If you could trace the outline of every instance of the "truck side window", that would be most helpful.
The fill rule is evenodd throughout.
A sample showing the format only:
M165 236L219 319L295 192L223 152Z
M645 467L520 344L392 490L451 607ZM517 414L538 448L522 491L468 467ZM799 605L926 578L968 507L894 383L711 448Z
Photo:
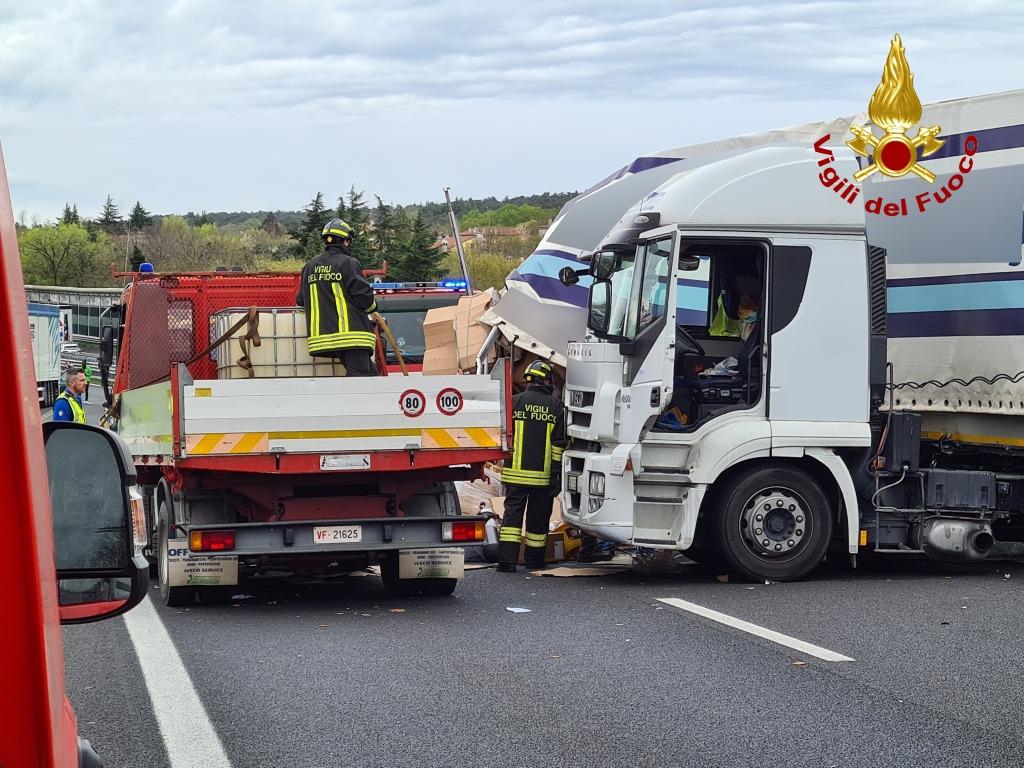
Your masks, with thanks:
M637 282L631 302L626 331L627 338L634 338L666 314L666 301L668 293L669 269L672 252L672 239L663 239L648 243L644 256L642 279Z

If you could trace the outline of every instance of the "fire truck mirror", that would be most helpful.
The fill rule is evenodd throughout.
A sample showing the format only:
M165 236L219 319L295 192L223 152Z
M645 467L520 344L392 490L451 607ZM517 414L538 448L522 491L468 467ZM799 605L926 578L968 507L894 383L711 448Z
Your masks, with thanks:
M62 422L44 424L45 451L53 526L53 537L61 621L68 624L94 621L123 613L141 601L148 587L148 564L142 554L144 543L144 516L137 494L130 491L138 480L126 445L116 434L94 426Z

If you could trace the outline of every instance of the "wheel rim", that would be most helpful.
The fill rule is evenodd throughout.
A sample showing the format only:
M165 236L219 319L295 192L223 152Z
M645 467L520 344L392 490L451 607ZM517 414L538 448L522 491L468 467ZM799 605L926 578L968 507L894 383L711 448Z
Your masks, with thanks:
M739 521L741 538L750 553L767 561L778 561L795 555L805 546L811 535L813 527L813 519L809 513L809 505L799 493L787 487L775 486L763 489L752 495L744 505Z
M158 546L159 550L158 557L158 576L160 585L163 586L168 583L167 575L168 563L167 547L166 524L159 525L159 529L161 533L158 537Z

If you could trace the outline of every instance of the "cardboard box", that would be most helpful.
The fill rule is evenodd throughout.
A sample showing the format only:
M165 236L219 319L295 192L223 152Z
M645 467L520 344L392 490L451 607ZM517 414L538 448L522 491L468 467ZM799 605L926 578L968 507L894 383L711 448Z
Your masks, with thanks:
M490 306L497 294L492 288L485 291L461 298L458 303L454 319L455 336L458 349L459 367L464 370L475 366L476 357L490 330L488 326L481 325L477 322L479 318Z
M552 563L574 558L581 543L579 539L568 536L568 528L564 523L559 525L549 534L545 554L545 563ZM524 564L525 544L520 549L519 564Z
M423 357L422 375L450 375L459 373L456 348L453 344L433 349L428 348Z
M456 344L456 336L453 322L456 316L457 307L453 306L439 307L428 310L424 319L424 331L425 349L431 350L450 346L454 348Z

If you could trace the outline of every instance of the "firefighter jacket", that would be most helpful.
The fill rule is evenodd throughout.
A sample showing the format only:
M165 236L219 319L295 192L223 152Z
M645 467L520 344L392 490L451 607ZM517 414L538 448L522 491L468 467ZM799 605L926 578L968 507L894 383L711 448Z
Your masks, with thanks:
M565 443L565 430L563 406L560 400L547 385L530 384L527 390L515 396L512 403L514 432L512 459L502 468L502 482L509 485L542 487L560 484L562 455Z
M375 349L376 339L369 315L377 310L372 288L363 275L359 262L339 246L329 246L320 254L312 258L303 268L299 290L296 300L297 305L305 308L307 316L308 348L311 355L325 355L335 351L354 349Z

